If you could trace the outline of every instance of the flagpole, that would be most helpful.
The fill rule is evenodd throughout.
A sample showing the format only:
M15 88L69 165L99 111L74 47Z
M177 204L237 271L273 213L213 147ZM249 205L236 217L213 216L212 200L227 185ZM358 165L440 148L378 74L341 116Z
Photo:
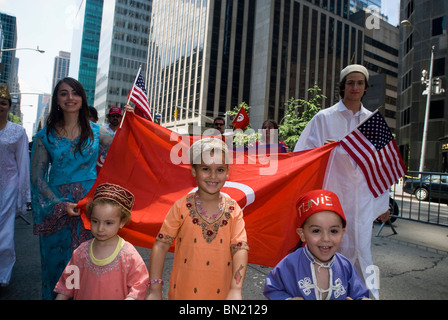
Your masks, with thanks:
M368 120L371 118L369 117L371 117L378 112L383 108L383 105L382 105L379 107L374 111L373 111L371 115L370 115L365 119L357 125L355 129L359 128L362 125Z
M127 105L129 105L131 97L133 93L135 86L136 83L138 79L138 77L141 71L142 66L140 65L135 79L130 93L128 98ZM126 114L126 110L125 108L121 123L120 124L120 128L121 128L125 118Z

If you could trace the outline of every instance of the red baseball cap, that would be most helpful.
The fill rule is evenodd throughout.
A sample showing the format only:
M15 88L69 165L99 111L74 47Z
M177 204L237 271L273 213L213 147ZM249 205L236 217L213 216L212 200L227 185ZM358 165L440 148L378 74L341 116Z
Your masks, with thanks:
M111 107L109 111L109 115L114 114L120 114L121 116L121 109L119 107L115 106Z
M342 218L343 222L343 227L347 226L346 225L346 221L344 213L341 205L339 199L336 194L330 191L326 190L314 190L308 192L301 196L297 202L296 207L298 212L299 224L299 228L301 228L306 220L308 218L313 214L318 212L325 211L331 211L337 214Z

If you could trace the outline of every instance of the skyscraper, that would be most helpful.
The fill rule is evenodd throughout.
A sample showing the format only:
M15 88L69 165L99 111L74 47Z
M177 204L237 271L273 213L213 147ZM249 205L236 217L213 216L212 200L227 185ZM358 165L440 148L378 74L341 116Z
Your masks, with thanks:
M12 50L13 51L1 51L0 56L0 83L6 84L11 92L19 92L18 73L19 59L16 58L16 51ZM5 14L0 12L0 49L9 49L17 47L17 30L16 17ZM14 94L16 95L12 95L12 105L11 112L15 115L21 118L20 95Z
M69 72L70 64L70 54L69 52L59 51L59 56L55 57L54 67L53 74L53 84L52 89L55 87L58 81L68 76Z
M127 95L132 87L139 68L141 65L143 70L146 70L148 51L148 37L151 18L151 12L152 0L104 0L97 72L94 107L98 110L100 122L104 121L107 111L113 106L123 107L127 101Z
M253 47L255 1L208 1L200 0L186 1L171 0L167 1L153 1L153 8L148 65L148 93L150 105L153 109L153 114L161 114L164 125L182 127L185 133L193 123L202 126L211 121L214 116L225 113L229 107L250 99L250 82ZM179 109L179 119L174 118L174 109Z
M431 47L434 46L433 73L433 78L440 78L439 86L434 86L429 105L428 133L424 157L425 171L448 171L448 85L447 77L448 73L447 50L448 36L447 24L448 16L448 2L444 0L401 0L400 18L408 23L400 25L399 82L398 93L400 117L400 130L398 136L398 143L406 165L411 170L419 170L425 118L425 113L427 106L427 95L422 94L427 86L421 82L423 69L429 72L431 63ZM445 92L440 91L443 86Z
M88 103L92 107L94 104L96 78L101 28L103 5L103 0L83 0L77 12L72 44L70 68L69 75L74 78L79 80L83 85L86 92Z
M0 12L0 48L5 49L16 48L17 40L17 32L16 17ZM13 74L18 72L15 69L15 59L16 51L1 51L0 58L0 83L4 83L8 85L8 87L12 87L16 84L12 83L12 81L17 78Z
M148 67L148 93L153 114L162 113L162 123L168 127L181 127L183 131L188 131L192 125L206 126L212 118L234 108L242 102L246 102L252 107L250 112L251 126L256 129L260 128L263 121L269 118L279 121L284 117L285 103L291 98L308 98L307 90L317 83L328 98L323 102L326 107L338 100L336 89L340 70L350 63L363 63L364 29L349 20L350 0L312 1L288 0L198 0L189 2L176 0L154 0L153 5L153 23L151 27ZM175 108L180 109L179 118L173 118Z

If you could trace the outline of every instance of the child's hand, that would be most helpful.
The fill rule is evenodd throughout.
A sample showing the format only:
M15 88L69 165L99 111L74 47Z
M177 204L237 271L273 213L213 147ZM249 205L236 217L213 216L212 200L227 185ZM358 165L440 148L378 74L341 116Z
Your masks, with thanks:
M162 300L162 294L161 289L159 293L159 291L150 292L146 299L147 300Z
M242 296L241 289L239 288L231 288L229 291L228 296L227 294L226 300L242 300Z
M292 298L287 300L304 300L304 298L302 297L296 297Z

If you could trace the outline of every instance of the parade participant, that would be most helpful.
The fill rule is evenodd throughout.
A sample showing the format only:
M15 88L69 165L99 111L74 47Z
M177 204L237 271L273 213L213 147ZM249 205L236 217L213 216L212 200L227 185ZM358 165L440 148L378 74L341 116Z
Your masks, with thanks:
M30 201L29 162L28 139L25 129L20 125L8 121L8 117L12 107L12 102L10 93L6 85L0 85L0 177L0 288L8 285L10 281L12 270L16 260L16 256L14 244L14 223L17 216L26 212L27 205Z
M98 118L98 112L95 107L91 106L89 106L89 120L95 123L97 123L99 119Z
M389 204L389 192L386 192L376 199L370 191L362 171L343 148L336 148L331 165L327 169L327 173L324 188L335 192L339 197L347 219L348 225L340 251L346 257L354 264L357 271L366 280L369 275L367 271L373 264L371 253L371 244L372 224L379 216L382 221L387 221L389 214L388 208ZM364 120L372 114L362 105L362 99L368 87L369 73L364 66L355 64L348 66L341 71L339 88L341 100L332 107L319 111L310 121L299 138L294 151L307 150L340 140L350 133ZM372 292L378 299L378 291L372 287Z
M173 266L170 279L169 299L242 299L242 287L248 263L248 246L242 210L236 201L220 193L228 176L229 171L227 146L221 139L213 138L206 138L196 142L189 148L189 159L191 166L191 173L196 179L198 187L196 192L187 194L173 204L167 215L161 228L151 252L149 268L150 282L148 299L162 299L162 273L166 254L172 244L176 240Z
M109 123L110 124L106 125L106 128L110 134L115 135L116 132L121 122L122 117L122 113L120 108L116 106L114 106L110 108L107 118L108 118Z
M215 118L213 123L214 129L218 130L221 133L219 134L223 134L225 129L225 121L223 117L218 116L218 117Z
M57 295L56 300L66 300L72 298L76 300L120 300L124 299L131 300L143 300L147 294L148 272L146 266L142 258L133 245L119 236L117 232L130 221L132 208L134 203L134 197L132 193L123 187L113 184L106 183L98 186L95 191L92 204L88 205L86 214L91 223L91 231L94 238L83 243L74 251L71 258L55 288ZM76 273L77 279L70 280Z
M348 259L336 252L341 244L345 230L346 220L338 198L335 193L325 190L313 190L300 197L296 206L298 214L298 227L297 232L300 237L299 248L287 256L274 267L267 277L263 294L268 298L275 300L287 299L298 300L326 300L367 299L369 294L367 289Z
M120 107L114 106L109 111L107 118L109 122L110 123L104 126L104 128L108 131L106 132L114 137L118 129L122 119L122 115ZM97 172L99 173L104 164L105 160L105 155L101 154L100 153L97 163Z
M262 134L261 139L262 140L258 141L257 145L268 145L272 148L274 147L278 149L278 153L282 153L289 152L288 146L282 141L278 139L278 134L279 134L278 130L279 126L275 120L268 119L263 122L261 129L263 130L264 134ZM271 141L271 133L274 135L272 137L273 141Z
M51 105L51 109L45 127L34 136L31 158L31 182L32 204L34 223L34 234L39 235L42 272L42 299L55 299L53 290L66 265L70 259L73 251L80 244L91 237L90 232L85 230L80 219L76 214L75 209L78 201L84 198L93 185L97 177L96 164L99 153L106 154L113 139L100 125L88 121L89 111L85 91L81 83L72 78L64 78L58 82L54 89Z

